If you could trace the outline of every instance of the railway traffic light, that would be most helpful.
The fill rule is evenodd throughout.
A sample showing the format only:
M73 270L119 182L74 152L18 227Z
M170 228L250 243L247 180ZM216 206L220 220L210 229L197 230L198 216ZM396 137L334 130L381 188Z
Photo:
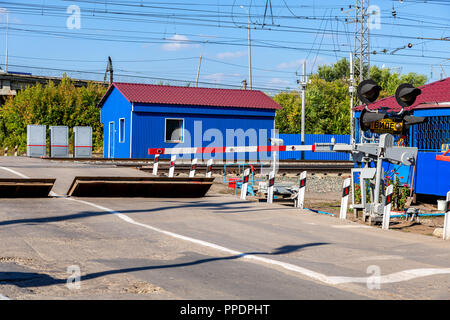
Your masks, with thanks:
M397 102L402 108L400 112L388 112L388 108L382 107L376 110L370 110L366 107L362 110L360 117L360 127L362 131L367 131L369 130L374 133L381 133L404 134L408 131L411 125L423 123L427 121L427 117L419 117L411 115L411 111L404 111L404 108L413 105L417 97L421 94L421 90L408 83L400 84L395 93L395 98ZM369 79L360 83L357 88L357 96L366 105L375 102L379 95L381 88L373 80Z

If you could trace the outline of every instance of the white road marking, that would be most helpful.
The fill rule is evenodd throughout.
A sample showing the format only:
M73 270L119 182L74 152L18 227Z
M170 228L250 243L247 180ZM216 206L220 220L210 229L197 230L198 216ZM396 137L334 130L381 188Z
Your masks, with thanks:
M359 261L372 261L389 260L400 260L405 259L404 257L395 255L381 255L379 256L373 256L357 258L354 260Z
M0 167L0 169L2 169L10 172L19 176L23 178L29 178L29 177L19 172L9 168L5 167Z
M70 198L65 199L82 203L116 215L121 219L129 223L139 226L179 239L187 241L227 253L240 256L239 257L281 267L287 270L293 271L327 284L334 285L346 283L366 283L373 280L373 276L367 277L352 277L328 276L296 265L254 255L248 254L224 247L213 243L185 236L158 228L146 224L140 223L125 215L116 211L87 201ZM421 277L438 274L450 274L450 268L425 268L421 269L414 269L406 270L379 277L379 284L392 283L410 280Z
M312 279L331 285L336 285L346 283L368 283L374 280L373 276L365 277L356 277L328 276L296 265L254 255L248 254L221 246L216 244L182 235L168 231L145 224L137 222L131 218L117 211L86 201L77 199L64 197L64 199L85 204L110 213L115 215L124 221L174 238L186 241L227 253L240 256L242 258L280 267L290 271L296 272ZM420 269L410 269L382 276L377 279L380 284L401 282L410 280L421 277L442 274L450 274L450 268L422 268ZM22 176L22 174L8 168L0 167L0 169L4 169Z
M344 229L350 229L355 228L353 229L360 228L371 228L373 227L362 225L334 225L330 226L333 228Z

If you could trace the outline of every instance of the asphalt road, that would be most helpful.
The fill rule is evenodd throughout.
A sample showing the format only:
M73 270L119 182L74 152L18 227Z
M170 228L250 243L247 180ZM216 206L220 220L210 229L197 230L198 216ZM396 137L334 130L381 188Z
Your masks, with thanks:
M330 217L280 205L241 201L234 196L209 194L201 199L111 198L68 198L64 196L75 175L109 175L130 176L149 175L133 169L102 165L98 166L36 159L5 157L0 160L0 177L16 177L20 174L28 177L57 178L53 192L59 196L46 199L0 199L0 296L16 299L301 299L450 299L450 242L431 237L364 226ZM80 287L73 286L76 282L69 281L79 268L81 275Z

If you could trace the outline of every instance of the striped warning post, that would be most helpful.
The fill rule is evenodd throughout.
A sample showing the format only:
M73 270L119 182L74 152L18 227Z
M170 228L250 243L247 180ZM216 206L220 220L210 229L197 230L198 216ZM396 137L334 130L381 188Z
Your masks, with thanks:
M169 177L174 177L175 163L176 159L176 155L172 155L171 157L170 164L169 173Z
M158 169L159 157L161 156L158 154L156 155L155 156L155 157L153 165L153 175L157 175Z
M211 178L212 174L212 169L213 159L209 159L207 162L206 176L207 178Z
M189 177L194 177L195 175L196 168L198 160L199 159L195 158L192 160L190 172L189 175Z
M349 195L350 191L350 186L351 180L352 179L348 178L344 180L343 187L342 199L341 200L340 214L339 218L342 219L346 219L347 212L348 206Z
M393 185L389 185L386 190L385 199L384 210L383 214L382 229L387 230L389 229L390 221L391 209L392 201L393 189Z
M244 172L242 184L241 189L241 193L240 198L243 200L245 200L247 195L248 185L250 174L250 170L248 167Z
M274 186L275 180L275 174L272 170L269 174L268 192L267 195L267 203L273 203Z
M446 240L450 240L450 190L447 194L446 198L446 202L445 211L446 211L444 220L443 239Z
M300 174L299 183L299 189L297 199L297 204L296 202L297 208L303 209L304 207L304 201L306 185L306 177L307 173L308 172L304 171Z
M148 148L148 155L164 154L168 154L177 155L181 154L185 155L190 154L211 154L226 153L257 152L289 151L315 151L315 145L286 145L284 146L244 146L222 147L213 147L173 148Z

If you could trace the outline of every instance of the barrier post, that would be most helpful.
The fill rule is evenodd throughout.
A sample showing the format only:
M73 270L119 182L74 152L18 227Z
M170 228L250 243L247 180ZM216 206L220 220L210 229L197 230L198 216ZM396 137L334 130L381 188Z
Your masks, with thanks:
M390 219L391 212L391 208L393 189L393 185L389 185L386 190L385 200L383 218L382 225L382 229L387 230L389 229Z
M446 203L445 212L446 210L444 222L443 237L444 240L450 240L450 190L447 194L446 199Z
M169 177L174 177L174 173L175 165L176 155L172 155L171 157L170 164L169 173Z
M349 195L350 189L351 180L352 179L348 178L344 180L343 187L342 199L341 200L340 214L339 218L342 219L346 219L347 212L348 206Z
M158 164L160 155L158 154L156 154L154 159L153 168L153 175L157 175L158 168Z
M192 161L191 167L189 175L189 177L194 177L195 175L196 167L198 160L197 158L194 158Z
M268 192L267 193L267 203L273 203L274 184L275 180L275 176L274 171L271 171L269 174Z
M246 198L248 186L248 183L250 174L250 170L248 167L244 172L243 179L241 187L241 193L240 198L243 200L247 199Z
M212 174L212 169L213 159L209 159L207 162L207 166L206 175L207 178L211 178Z
M18 146L16 145L14 149L14 156L18 156Z
M299 183L299 189L297 199L297 208L303 209L304 207L304 200L306 185L306 177L307 173L308 172L304 171L300 174Z
M4 156L8 156L8 149L9 148L5 147L4 152Z

